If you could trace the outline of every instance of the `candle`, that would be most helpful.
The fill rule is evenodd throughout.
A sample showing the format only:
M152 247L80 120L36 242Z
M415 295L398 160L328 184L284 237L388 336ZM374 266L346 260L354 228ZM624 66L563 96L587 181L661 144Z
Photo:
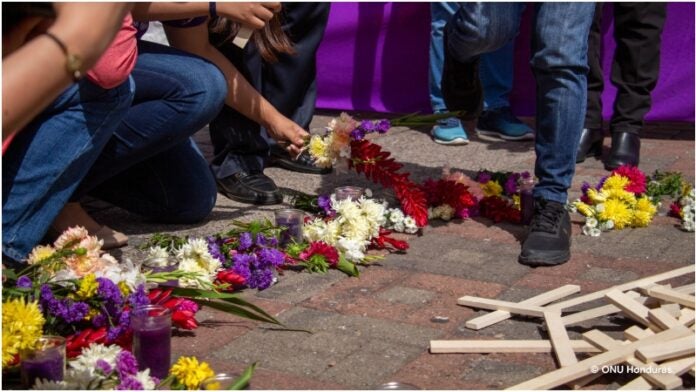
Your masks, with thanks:
M281 235L280 242L281 245L285 245L292 241L299 243L303 242L303 233L302 229L304 217L304 211L293 209L283 209L275 212L275 220L276 226L285 228Z
M131 315L131 327L133 331L133 353L137 360L140 370L150 369L150 374L155 377L162 379L167 377L171 363L171 311L163 306L157 305L150 305L136 308Z
M534 184L534 180L531 176L528 178L522 178L520 181L520 195L521 217L521 223L525 225L530 224L533 214L534 210L534 201L533 192Z
M65 345L65 339L58 336L44 336L39 339L37 349L24 351L20 354L21 366L21 376L23 385L27 388L33 387L37 379L43 379L53 381L62 381L64 377L66 356Z
M201 383L201 390L229 390L235 383L239 377L238 375L234 375L230 374L221 373L206 379ZM248 384L247 386L242 389L248 389Z
M364 194L364 190L360 187L348 186L339 187L334 190L335 196L337 201L349 199L348 200L356 201Z

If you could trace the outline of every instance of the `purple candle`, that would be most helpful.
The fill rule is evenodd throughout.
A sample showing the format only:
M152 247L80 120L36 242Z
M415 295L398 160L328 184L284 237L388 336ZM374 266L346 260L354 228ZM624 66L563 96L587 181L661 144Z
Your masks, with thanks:
M525 179L521 179L520 186L520 195L521 217L521 223L525 225L530 224L533 214L534 210L534 201L533 192L534 184L534 180L531 176Z
M285 228L281 235L280 242L281 245L286 245L292 240L298 243L303 242L303 231L302 231L304 216L304 211L293 209L283 209L275 212L275 220L276 226Z
M150 369L150 374L155 377L162 379L166 378L169 372L171 361L171 311L163 306L155 305L148 305L134 310L131 316L131 327L133 330L133 353L137 360L140 370Z
M39 339L39 349L24 352L20 354L21 362L21 376L23 385L27 388L33 387L37 379L43 379L53 381L61 381L64 379L65 365L65 339L58 336L44 336Z

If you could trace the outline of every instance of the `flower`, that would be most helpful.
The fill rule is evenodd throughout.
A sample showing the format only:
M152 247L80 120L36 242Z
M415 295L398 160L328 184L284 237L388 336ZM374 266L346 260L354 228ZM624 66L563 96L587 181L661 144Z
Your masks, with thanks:
M102 344L94 343L88 347L83 349L81 355L79 356L70 364L71 368L78 372L85 372L92 376L95 376L98 362L102 361L107 363L113 368L117 368L117 359L123 350L119 346L115 345L107 346Z
M144 371L140 371L136 373L133 377L136 381L138 381L144 390L155 390L156 387L159 381L157 378L150 376L150 369L145 369Z
M481 188L485 196L498 196L502 194L503 189L498 182L491 180L482 185Z
M180 279L180 284L185 287L200 287L203 282L211 284L218 270L222 266L220 260L213 258L208 249L208 244L204 239L196 238L189 238L185 244L177 251L176 258L180 261L178 269L185 272L195 273L199 279L192 279L184 278Z
M26 262L30 265L32 265L48 258L54 255L55 250L52 246L40 245L35 247L29 255Z
M28 276L24 275L18 278L16 283L16 287L18 288L27 289L31 288L33 286L33 282L32 281Z
M199 389L201 382L208 378L214 376L214 372L206 362L199 362L197 358L193 357L180 357L175 364L171 367L170 374L174 376L178 382L190 390L194 390Z
M239 244L237 249L240 251L245 251L252 247L253 245L253 240L250 232L243 232L239 237Z
M135 357L129 352L124 350L117 354L116 359L116 369L122 379L136 374L138 371L138 365Z
M363 260L365 256L364 252L366 245L360 242L346 238L340 238L337 243L337 247L345 256L347 260L355 262L359 262Z
M594 215L595 213L593 208L589 205L579 200L575 202L574 201L573 205L577 210L578 212L587 217L595 216Z
M443 204L439 206L438 206L433 209L433 216L441 219L447 221L451 220L454 216L455 212L454 208L447 204Z
M623 165L612 172L612 174L619 175L628 179L628 184L624 188L626 191L637 194L642 194L646 192L646 177L644 173L636 167L625 165Z
M326 262L330 265L335 267L339 260L339 255L337 250L333 246L329 245L324 242L319 241L311 243L309 247L299 255L300 259L307 261L311 258L317 256L323 257Z
M637 227L647 227L652 220L657 211L657 207L653 205L648 197L640 197L637 201L635 207L633 218L632 226Z
M169 253L164 247L154 246L149 248L145 257L144 264L150 267L157 267L161 268L166 267L169 263Z
M419 229L414 218L413 218L409 216L405 218L404 218L403 222L404 226L404 231L409 234L413 234L417 233Z
M618 175L613 174L607 178L602 187L602 189L613 190L624 190L626 186L628 186L630 182L628 178Z
M324 168L328 168L332 166L332 160L329 154L329 146L331 142L332 137L328 136L326 138L327 140L317 135L313 135L310 140L309 145L309 151L310 155L314 158L314 163L319 167Z
M77 290L76 295L79 299L83 299L83 300L92 298L97 292L98 284L96 280L96 276L93 274L88 274L81 280L78 291Z
M629 226L632 221L633 215L631 210L627 204L619 200L613 199L608 199L604 203L604 208L597 216L602 220L613 220L615 229L622 229Z
M2 310L2 366L4 367L11 363L20 350L31 349L35 347L42 334L44 319L37 302L28 302L24 297L11 299L3 303Z

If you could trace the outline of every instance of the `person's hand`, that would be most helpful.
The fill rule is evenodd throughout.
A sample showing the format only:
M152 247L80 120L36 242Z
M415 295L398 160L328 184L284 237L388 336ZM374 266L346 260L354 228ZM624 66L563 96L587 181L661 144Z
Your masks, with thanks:
M277 117L268 124L267 128L269 135L287 150L291 156L295 157L301 153L305 140L309 135L304 129L294 122L286 117L279 114Z
M216 6L216 10L218 14L229 18L234 21L239 23L244 26L255 30L262 29L268 21L272 19L274 14L280 11L281 7L281 2L218 2Z

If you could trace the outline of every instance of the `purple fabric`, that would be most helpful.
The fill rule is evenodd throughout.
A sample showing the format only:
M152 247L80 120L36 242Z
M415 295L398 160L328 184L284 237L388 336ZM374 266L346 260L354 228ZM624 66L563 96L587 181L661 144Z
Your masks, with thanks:
M333 3L326 32L318 53L318 91L317 108L352 110L366 110L384 112L400 112L431 111L428 96L428 58L430 9L428 3ZM669 3L667 13L667 19L663 35L660 78L653 94L653 108L647 116L648 120L694 121L694 3ZM534 91L534 80L528 66L532 10L528 7L523 20L515 51L515 81L511 99L514 111L521 115L533 115L535 106ZM605 7L603 21L605 29L603 55L606 85L603 97L605 119L610 116L616 89L610 84L609 73L614 47L611 7Z

